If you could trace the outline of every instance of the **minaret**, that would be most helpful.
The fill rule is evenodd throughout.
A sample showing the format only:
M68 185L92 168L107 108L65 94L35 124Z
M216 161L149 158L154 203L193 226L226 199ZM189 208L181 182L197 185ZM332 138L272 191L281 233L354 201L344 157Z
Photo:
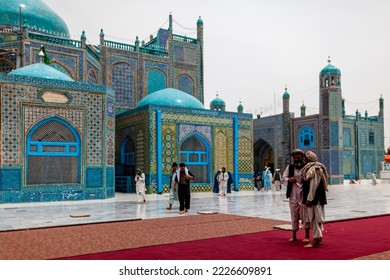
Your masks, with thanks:
M198 50L198 81L199 79L198 86L198 91L197 96L198 94L198 98L203 104L204 102L204 64L203 60L204 56L203 52L204 48L203 47L204 43L203 36L203 21L200 16L197 22L197 30Z
M290 96L288 92L287 91L287 84L285 87L285 91L283 95L283 113L289 113L289 108Z
M328 58L328 65L321 71L319 76L320 90L319 127L320 129L318 134L320 138L318 142L320 146L319 147L320 160L328 168L329 178L331 184L342 184L344 179L343 172L342 147L343 144L342 139L342 118L343 114L342 109L341 79L341 71L330 63L331 61L329 56Z
M381 94L379 101L379 112L378 117L383 118L384 118L384 101L382 96Z
M239 104L237 108L237 112L242 113L243 113L243 109L244 109L242 104L242 100L240 98L239 103Z
M300 108L301 110L301 117L305 117L306 115L306 106L304 104L304 102L303 102Z
M285 85L283 97L283 104L282 125L282 139L280 139L282 146L282 155L283 161L282 165L286 166L290 164L291 144L291 126L290 124L293 117L293 113L290 113L289 106L290 99L290 95L287 91L287 85Z

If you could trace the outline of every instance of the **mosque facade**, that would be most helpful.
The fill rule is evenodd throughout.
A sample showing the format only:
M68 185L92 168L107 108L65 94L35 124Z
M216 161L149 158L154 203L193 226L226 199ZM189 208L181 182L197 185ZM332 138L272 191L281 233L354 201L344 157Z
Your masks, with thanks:
M99 45L89 44L84 30L78 40L71 39L65 22L41 0L0 0L0 203L112 198L116 191L134 192L134 169L141 168L145 174L148 192L161 193L168 190L170 166L174 162L185 162L196 176L191 187L193 191L211 191L216 170L223 167L232 173L235 190L251 189L253 171L268 166L283 169L290 161L290 151L295 148L314 151L330 172L330 183L337 184L348 178L359 179L374 171L379 171L384 149L383 98L379 100L379 116L370 116L356 112L355 116L346 116L341 91L341 71L329 63L320 73L319 114L306 116L304 106L300 117L295 117L289 108L289 94L286 90L283 96L283 114L253 119L252 114L244 113L242 103L238 105L237 112L226 112L224 101L218 97L212 101L209 109L204 106L203 22L200 17L196 23L196 38L174 34L172 14L167 29L162 28L146 42L135 39L134 45L107 40L101 29ZM50 65L43 64L44 58L50 58Z
M203 67L203 21L199 18L196 24L197 38L192 38L174 34L172 14L169 18L169 28L160 30L147 42L136 40L134 46L107 40L101 29L99 45L87 44L86 34L82 32L79 40L71 40L65 22L42 1L28 0L0 1L0 114L1 118L0 135L0 203L93 199L109 198L114 196L116 191L134 192L134 168L141 168L145 174L148 192L162 193L168 189L170 167L173 162L185 162L196 176L191 187L195 191L212 190L215 171L223 166L233 174L235 190L251 188L253 159L252 148L252 115L243 113L241 103L237 112L228 112L212 103L210 109L204 108ZM46 58L50 58L50 66L43 63Z
M345 179L357 180L370 178L373 172L379 173L384 155L384 101L381 95L378 101L378 115L369 117L366 110L363 115L358 111L353 115L346 115L345 102L342 96L341 77L341 71L330 63L330 58L327 65L321 70L319 76L319 114L311 115L306 115L306 108L304 103L301 107L301 115L295 118L294 113L290 112L290 95L286 88L282 97L283 101L283 114L254 119L254 166L260 169L264 166L269 166L273 169L279 168L283 170L291 161L290 151L298 148L304 151L310 150L316 153L319 160L326 166L329 173L330 184L342 184Z

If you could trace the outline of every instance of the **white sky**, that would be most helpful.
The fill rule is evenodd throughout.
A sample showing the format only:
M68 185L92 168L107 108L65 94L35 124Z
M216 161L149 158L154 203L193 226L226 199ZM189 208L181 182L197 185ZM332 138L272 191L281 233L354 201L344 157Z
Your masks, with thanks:
M346 110L348 115L354 115L357 108L363 115L366 109L370 116L379 114L379 98L382 93L385 106L385 146L390 147L390 36L390 0L243 0L239 1L223 0L159 0L137 1L115 0L104 1L88 0L43 0L66 21L73 38L79 39L82 31L85 30L88 42L98 44L100 29L103 28L107 40L133 44L136 36L147 41L150 34L156 35L157 30L161 27L167 27L170 11L174 17L173 29L174 33L196 38L196 23L200 15L204 23L204 43L205 107L209 108L210 101L215 98L217 92L227 104L227 111L235 111L241 98L245 112L267 116L282 111L282 97L286 83L290 94L290 107L296 116L300 115L299 107L305 102L307 115L319 113L319 73L327 64L327 57L331 56L332 64L341 70L342 94L346 101Z

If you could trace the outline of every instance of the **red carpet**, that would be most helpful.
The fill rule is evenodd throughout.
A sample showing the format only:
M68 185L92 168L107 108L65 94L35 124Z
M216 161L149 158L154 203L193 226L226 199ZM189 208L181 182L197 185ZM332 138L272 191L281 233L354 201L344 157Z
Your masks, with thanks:
M347 260L382 252L390 250L390 215L371 218L336 222L325 224L324 243L320 248L303 248L303 243L299 241L292 243L286 242L291 235L290 231L275 230L263 232L185 242L139 248L71 257L63 259L84 260L155 260L159 259L164 260ZM304 234L302 230L298 234L298 240L302 239Z

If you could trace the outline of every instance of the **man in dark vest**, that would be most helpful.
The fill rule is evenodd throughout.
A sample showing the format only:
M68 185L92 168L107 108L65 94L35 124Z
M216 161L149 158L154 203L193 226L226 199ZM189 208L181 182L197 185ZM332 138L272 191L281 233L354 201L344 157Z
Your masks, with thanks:
M293 164L290 164L285 170L283 174L282 183L287 186L286 196L289 200L289 204L291 216L292 228L292 237L287 241L292 242L296 241L297 237L297 232L299 229L299 221L301 220L302 224L305 229L305 238L301 241L306 242L310 242L310 235L309 237L310 230L310 225L309 221L307 217L307 211L305 203L309 188L308 187L308 183L303 181L301 175L301 171L305 164L305 155L303 151L299 149L296 149L292 151L291 155L293 159Z
M180 206L180 214L184 214L186 211L187 213L190 208L190 180L193 180L194 178L193 174L188 170L185 164L186 163L180 163L179 168L176 172L176 180L178 183L178 194Z

